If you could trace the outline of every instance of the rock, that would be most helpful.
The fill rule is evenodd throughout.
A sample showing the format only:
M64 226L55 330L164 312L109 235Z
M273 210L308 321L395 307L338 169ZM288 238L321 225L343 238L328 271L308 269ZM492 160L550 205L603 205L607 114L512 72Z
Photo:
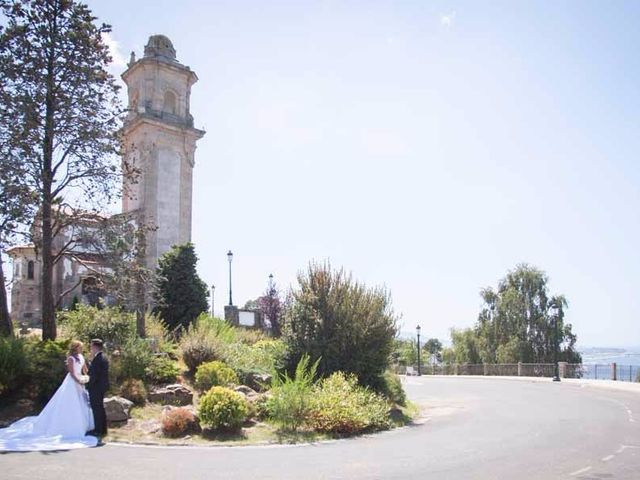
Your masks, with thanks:
M148 420L140 422L139 428L146 434L153 434L159 432L161 429L161 425L159 421L157 420Z
M397 407L393 407L389 409L388 414L389 417L393 422L398 423L402 422L405 418L405 416L401 409Z
M268 389L271 383L272 379L272 375L268 374L254 373L250 373L246 375L245 384L257 392L261 392Z
M257 397L259 394L255 390L245 385L241 385L236 387L233 390L244 395L247 399L248 401L250 398Z
M133 406L133 402L121 397L115 396L104 399L104 404L107 420L110 423L120 423L127 422L130 417L130 410Z
M183 406L192 404L193 398L193 392L186 386L179 384L174 384L164 387L158 388L150 392L147 399L152 402L161 403L166 405Z

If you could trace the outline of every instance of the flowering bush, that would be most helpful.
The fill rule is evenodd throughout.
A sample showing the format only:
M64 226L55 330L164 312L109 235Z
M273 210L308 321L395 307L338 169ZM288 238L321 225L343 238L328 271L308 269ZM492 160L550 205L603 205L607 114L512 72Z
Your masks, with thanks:
M173 408L164 412L161 421L161 430L164 435L170 437L179 437L184 436L190 433L194 433L199 431L199 427L198 420L194 413L189 409L185 408Z
M219 361L212 361L200 365L197 369L195 377L195 384L198 389L202 391L208 390L214 386L227 386L238 383L238 379L235 373L230 367Z
M198 415L202 425L212 429L237 429L244 423L249 413L247 402L242 394L233 391L227 388L218 386L214 386L201 398L198 410Z
M342 372L336 372L316 385L310 400L309 412L307 418L307 424L316 431L346 435L358 433L367 430L375 430L389 428L390 424L388 415L389 405L381 396L365 388L358 385L356 377L352 375L347 375Z

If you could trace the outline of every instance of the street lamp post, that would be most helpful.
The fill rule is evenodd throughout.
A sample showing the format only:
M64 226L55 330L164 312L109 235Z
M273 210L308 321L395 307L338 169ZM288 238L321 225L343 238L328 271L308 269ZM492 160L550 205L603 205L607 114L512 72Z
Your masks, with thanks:
M233 306L232 299L232 283L231 266L233 257L233 253L230 249L227 254L229 265L229 306Z
M558 323L559 309L558 304L552 303L550 307L550 311L553 319L554 327L554 373L553 382L560 382L559 370L558 355L559 344L558 339Z
M416 328L417 336L417 359L418 363L417 368L418 366L418 371L417 375L421 377L421 365L420 344L420 332L421 328L418 324Z
M212 284L211 287L211 316L213 317L215 316L214 309L214 301L215 285Z

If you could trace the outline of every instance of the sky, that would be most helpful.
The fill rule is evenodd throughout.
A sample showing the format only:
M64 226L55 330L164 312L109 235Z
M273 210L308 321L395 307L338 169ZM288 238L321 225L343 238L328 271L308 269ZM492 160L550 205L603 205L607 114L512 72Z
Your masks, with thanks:
M99 19L114 26L109 39L114 55L113 72L121 73L132 49L140 57L149 35L163 33L173 41L178 60L195 71L200 81L192 88L191 109L196 126L208 132L198 144L194 177L193 238L199 258L198 272L209 285L214 284L216 313L228 302L228 249L233 251L233 302L240 305L264 292L270 273L284 291L296 282L296 274L312 260L332 262L368 285L388 287L405 336L421 324L423 336L448 340L450 328L472 326L481 307L480 288L495 285L508 271L524 261L547 272L551 292L565 294L570 305L565 318L573 325L580 347L640 345L640 171L638 155L640 148L640 2L470 1L131 1L88 2Z

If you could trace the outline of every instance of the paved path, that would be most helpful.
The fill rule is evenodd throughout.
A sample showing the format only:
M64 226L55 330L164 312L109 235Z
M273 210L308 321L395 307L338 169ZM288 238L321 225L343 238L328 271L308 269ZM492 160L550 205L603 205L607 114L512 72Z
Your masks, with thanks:
M580 384L524 381L510 381L502 379L413 377L405 380L406 391L415 402L428 405L427 417L422 424L367 437L313 445L261 447L180 448L107 446L100 448L48 454L38 453L0 454L0 479L67 479L75 477L106 479L349 479L480 479L484 480L621 479L640 480L640 393L587 387Z

